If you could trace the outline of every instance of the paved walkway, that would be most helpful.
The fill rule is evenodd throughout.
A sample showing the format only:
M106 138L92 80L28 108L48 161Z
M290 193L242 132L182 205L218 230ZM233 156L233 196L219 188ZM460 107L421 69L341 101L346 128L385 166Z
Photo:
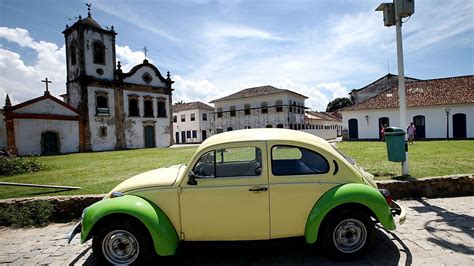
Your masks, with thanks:
M312 245L306 245L301 238L283 240L223 243L219 242L203 243L186 243L181 245L176 256L160 258L162 264L187 265L299 265L334 264L405 265L438 265L442 264L451 265L474 265L474 197L460 197L458 198L410 200L400 201L407 211L407 222L391 234L383 230L378 230L376 241L370 253L357 261L347 262L335 261L326 257ZM83 245L78 244L78 235L73 241L71 245L66 244L65 235L71 228L73 224L54 224L43 228L27 229L16 229L0 228L0 264L27 265L43 264L60 265L78 264L93 265L97 264L91 251L90 241Z

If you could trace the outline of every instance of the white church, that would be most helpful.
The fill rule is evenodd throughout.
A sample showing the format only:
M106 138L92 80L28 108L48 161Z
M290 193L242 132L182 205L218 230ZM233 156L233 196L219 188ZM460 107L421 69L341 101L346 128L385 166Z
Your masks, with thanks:
M120 62L116 63L115 42L116 33L113 26L109 29L102 28L92 17L89 10L88 16L84 18L79 17L78 21L63 31L66 44L67 74L66 91L62 101L51 95L47 88L44 95L16 105L11 105L8 94L4 109L0 111L0 148L19 155L36 154L54 154L78 152L155 147L166 147L171 145L173 133L171 108L172 104L172 81L168 71L166 79L156 67L145 59L142 64L136 65L127 74L122 71ZM45 79L46 87L49 81Z

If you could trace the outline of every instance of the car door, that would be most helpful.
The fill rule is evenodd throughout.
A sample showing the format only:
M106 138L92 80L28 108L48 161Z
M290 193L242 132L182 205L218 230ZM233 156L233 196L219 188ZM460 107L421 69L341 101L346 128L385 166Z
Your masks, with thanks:
M299 236L303 236L305 231L306 222L309 214L316 201L327 191L340 183L335 181L333 174L335 170L331 155L323 150L318 150L313 147L302 147L295 143L284 143L273 141L268 141L269 167L270 216L271 226L271 238L277 238Z
M197 155L187 171L193 171L197 185L189 185L186 177L182 183L180 197L182 229L185 240L193 241L206 240L237 240L270 239L269 216L268 168L266 164L266 142L245 142L211 147Z

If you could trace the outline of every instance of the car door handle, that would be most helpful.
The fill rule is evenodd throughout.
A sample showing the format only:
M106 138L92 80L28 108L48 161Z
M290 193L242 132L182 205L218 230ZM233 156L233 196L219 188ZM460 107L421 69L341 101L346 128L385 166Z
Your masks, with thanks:
M254 188L250 188L249 191L254 192L262 191L266 191L269 189L266 187L258 187Z

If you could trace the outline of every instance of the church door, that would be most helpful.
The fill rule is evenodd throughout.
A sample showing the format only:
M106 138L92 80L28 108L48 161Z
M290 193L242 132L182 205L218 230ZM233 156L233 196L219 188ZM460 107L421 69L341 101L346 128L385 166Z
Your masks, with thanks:
M358 120L356 119L351 119L348 121L349 127L349 139L358 139Z
M179 141L179 132L175 132L175 140L176 144L177 144L181 143Z
M390 126L390 122L388 117L382 117L378 119L379 124L378 129L379 138L381 141L382 137L382 131L381 131L383 126L389 127Z
M466 133L466 114L460 113L456 113L458 114L454 114L452 118L453 120L453 138L466 138L467 134Z
M146 148L151 148L156 146L155 143L155 136L154 127L152 126L145 126L144 129L145 147Z
M207 136L207 134L206 130L202 130L202 141L206 140Z
M57 154L59 153L58 134L54 132L49 132L49 131L41 134L41 154L44 155L52 155Z
M413 121L416 129L415 134L415 138L418 139L422 139L426 138L425 121L425 117L421 115L419 115L413 117Z

